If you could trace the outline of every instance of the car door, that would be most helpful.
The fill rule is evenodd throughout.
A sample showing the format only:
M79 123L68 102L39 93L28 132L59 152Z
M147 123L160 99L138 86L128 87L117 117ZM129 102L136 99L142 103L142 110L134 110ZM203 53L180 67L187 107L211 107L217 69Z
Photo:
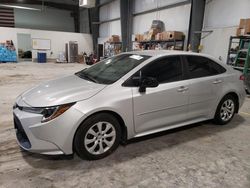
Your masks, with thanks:
M189 96L188 115L187 113L188 120L201 119L206 119L210 113L212 108L215 104L218 94L220 91L220 86L224 81L222 76L217 76L218 73L215 70L210 59L206 58L207 57L199 56L187 55L185 59L186 59L184 66L187 71L188 76L189 80Z
M188 82L183 80L183 71L182 64L180 56L171 56L152 62L140 70L141 77L153 77L157 79L159 83L158 87L152 88L146 88L146 92L144 93L139 92L138 87L132 87L133 102L134 116L135 129L136 133L143 133L145 132L163 128L170 125L174 125L185 121L186 117L188 101Z

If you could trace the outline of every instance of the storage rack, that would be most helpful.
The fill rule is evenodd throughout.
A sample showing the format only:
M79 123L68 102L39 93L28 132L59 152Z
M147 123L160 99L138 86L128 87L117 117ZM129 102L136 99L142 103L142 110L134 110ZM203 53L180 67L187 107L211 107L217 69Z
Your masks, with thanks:
M232 65L233 68L242 72L245 78L244 81L245 86L247 93L250 93L250 36L248 35L246 36L232 36L230 37L228 53L227 62L227 64ZM231 47L234 45L234 48Z
M178 39L164 40L158 40L142 41L133 41L134 44L135 42L139 43L143 45L148 45L150 47L154 46L152 45L156 45L161 44L159 45L163 46L163 49L167 49L171 47L174 47L174 50L184 50L185 37L184 35L182 39Z
M112 57L113 56L119 54L120 51L121 53L122 47L122 42L105 42L104 45L104 51L103 55L104 53L104 58Z
M244 48L248 48L248 46L250 43L250 35L248 36L230 36L229 43L227 59L227 63L228 65L232 65L234 62L238 53L240 45L240 42L243 40L245 44L244 43Z

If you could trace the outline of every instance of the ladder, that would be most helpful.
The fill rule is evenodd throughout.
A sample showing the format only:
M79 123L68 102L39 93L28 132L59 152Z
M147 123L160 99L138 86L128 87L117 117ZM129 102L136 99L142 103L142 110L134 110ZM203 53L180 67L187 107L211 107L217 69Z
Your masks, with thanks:
M243 73L243 75L247 75L250 71L250 39L241 39L240 41L239 50L238 50L234 64L234 69L241 70Z

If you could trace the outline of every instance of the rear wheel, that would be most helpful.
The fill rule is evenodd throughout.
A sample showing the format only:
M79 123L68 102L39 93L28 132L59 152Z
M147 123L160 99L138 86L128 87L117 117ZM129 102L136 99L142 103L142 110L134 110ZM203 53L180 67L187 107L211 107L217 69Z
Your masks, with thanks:
M250 94L250 89L246 89L246 92L249 96Z
M75 150L79 157L91 160L95 160L103 158L112 153L119 145L121 138L121 131L119 123L116 118L109 114L105 113L101 113L91 117L84 122L79 128L75 136L74 142L74 146Z
M236 99L231 95L226 95L220 102L217 108L216 113L214 118L214 122L217 124L223 125L229 123L232 119L234 116L236 108Z

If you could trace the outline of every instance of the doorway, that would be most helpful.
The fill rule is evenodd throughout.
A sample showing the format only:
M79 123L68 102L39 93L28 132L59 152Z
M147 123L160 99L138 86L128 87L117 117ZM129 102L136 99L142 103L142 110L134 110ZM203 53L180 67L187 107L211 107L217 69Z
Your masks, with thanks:
M32 61L32 51L31 40L31 36L30 34L18 33L17 36L18 55L19 61L20 62Z

